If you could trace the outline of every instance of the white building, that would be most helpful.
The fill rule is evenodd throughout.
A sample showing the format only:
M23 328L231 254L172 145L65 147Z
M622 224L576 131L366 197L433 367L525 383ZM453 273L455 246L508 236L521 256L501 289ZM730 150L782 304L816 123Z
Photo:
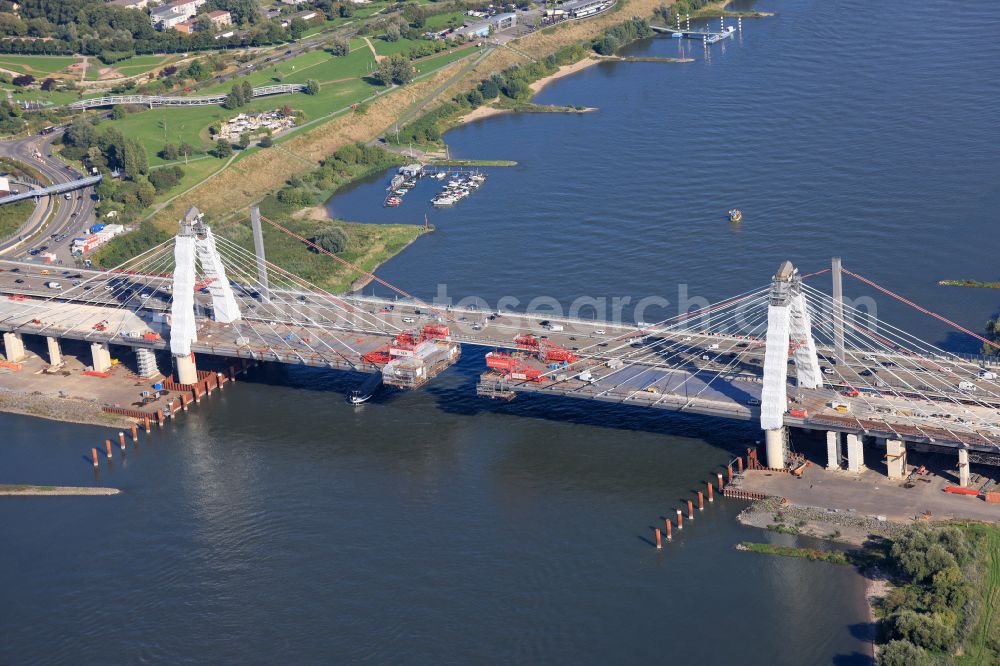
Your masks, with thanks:
M151 11L150 18L152 25L159 30L164 30L172 28L192 18L196 15L199 8L206 4L207 0L178 0L161 7L156 8Z

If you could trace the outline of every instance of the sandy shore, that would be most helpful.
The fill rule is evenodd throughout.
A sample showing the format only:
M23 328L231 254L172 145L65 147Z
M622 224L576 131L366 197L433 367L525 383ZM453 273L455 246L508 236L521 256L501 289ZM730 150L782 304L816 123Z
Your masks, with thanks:
M583 70L599 63L601 59L588 56L572 64L561 66L557 71L530 84L531 91L537 93L550 83L556 80Z
M121 494L120 490L115 488L101 487L44 486L30 485L0 485L0 496L107 496Z
M497 108L492 106L482 105L459 118L458 123L464 123L479 120L511 112L510 109Z

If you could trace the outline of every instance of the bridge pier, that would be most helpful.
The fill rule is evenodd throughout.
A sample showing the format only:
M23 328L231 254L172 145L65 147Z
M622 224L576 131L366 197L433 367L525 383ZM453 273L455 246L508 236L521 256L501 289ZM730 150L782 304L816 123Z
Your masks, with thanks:
M16 362L23 360L26 356L23 340L21 334L16 332L5 332L3 336L5 349L5 354L7 361Z
M958 459L959 485L962 487L968 487L970 478L969 457L968 449L959 449L958 454Z
M195 384L198 380L194 354L182 355L174 356L177 372L177 382L181 384Z
M906 446L904 440L886 439L886 453L887 475L889 479L899 480L905 478L906 474Z
M63 362L60 343L58 338L47 336L46 339L50 366L60 366Z
M827 445L827 452L828 460L826 470L841 470L842 448L841 433L834 431L827 431L826 435Z
M92 360L92 364L94 372L110 372L112 365L109 344L96 342L91 344Z
M155 354L151 349L142 348L135 349L137 359L138 373L141 378L151 378L160 374L157 366Z
M785 469L785 451L788 434L786 426L778 428L765 430L766 466L773 469Z
M860 435L849 432L846 436L846 442L848 466L848 471L852 473L859 473L865 469L862 440Z

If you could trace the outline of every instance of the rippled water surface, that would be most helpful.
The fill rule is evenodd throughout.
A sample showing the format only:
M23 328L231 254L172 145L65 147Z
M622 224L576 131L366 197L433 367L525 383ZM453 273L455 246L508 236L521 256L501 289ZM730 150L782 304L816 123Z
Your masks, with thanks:
M741 502L715 502L660 554L650 546L650 530L712 470L758 438L752 426L545 398L496 405L473 396L482 353L468 349L460 364L417 393L385 395L356 410L342 400L356 376L270 367L214 396L94 475L83 456L108 435L101 429L0 415L0 481L117 486L125 493L111 498L19 498L0 501L1 663L261 663L426 662L837 664L865 662L863 581L849 568L735 552L732 545L743 539L788 539L737 526ZM977 329L997 309L997 292L936 288L940 277L996 278L998 188L996 103L1000 96L1000 9L993 3L883 3L773 0L774 19L745 22L740 38L705 51L696 43L657 38L629 48L634 55L691 55L695 63L605 63L546 87L538 102L599 106L593 114L508 116L471 124L448 134L454 156L518 160L517 168L491 170L488 185L453 210L435 211L426 204L435 188L423 183L398 210L380 208L384 177L359 185L329 203L338 216L365 221L422 221L425 211L438 229L382 268L380 275L413 293L432 297L442 282L453 296L574 298L661 295L675 302L680 284L712 301L762 285L785 257L811 272L839 253L847 266ZM880 297L879 315L956 349L974 350L936 321ZM723 216L734 205L745 210L742 229L732 229ZM865 295L859 283L846 283L848 295Z

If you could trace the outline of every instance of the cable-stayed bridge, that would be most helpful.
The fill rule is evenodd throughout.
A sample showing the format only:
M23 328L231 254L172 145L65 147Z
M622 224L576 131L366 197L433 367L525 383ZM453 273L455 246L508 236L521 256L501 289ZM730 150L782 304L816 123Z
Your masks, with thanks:
M874 438L886 447L890 474L903 472L907 442L956 449L963 479L967 478L969 454L978 462L1000 463L1000 386L994 366L950 353L850 306L840 297L840 261L835 259L833 296L813 285L820 273L802 276L789 261L782 264L769 283L698 310L643 326L430 305L372 275L403 300L331 294L265 259L260 220L294 236L281 225L253 214L255 252L213 233L194 208L185 216L178 235L110 271L69 271L70 277L32 277L30 265L6 262L0 280L0 321L8 362L24 355L23 335L45 336L55 365L62 338L90 342L95 372L110 366L110 345L135 349L141 376L156 377L168 350L176 383L195 384L198 354L378 373L386 384L415 389L455 362L465 344L489 348L478 394L507 400L520 393L541 393L759 422L766 434L768 467L785 467L788 427L826 431L831 466L846 442L848 470L863 466L862 437ZM846 268L845 273L919 308ZM928 313L975 337L983 338L933 313ZM318 252L326 252L303 237L295 236Z

